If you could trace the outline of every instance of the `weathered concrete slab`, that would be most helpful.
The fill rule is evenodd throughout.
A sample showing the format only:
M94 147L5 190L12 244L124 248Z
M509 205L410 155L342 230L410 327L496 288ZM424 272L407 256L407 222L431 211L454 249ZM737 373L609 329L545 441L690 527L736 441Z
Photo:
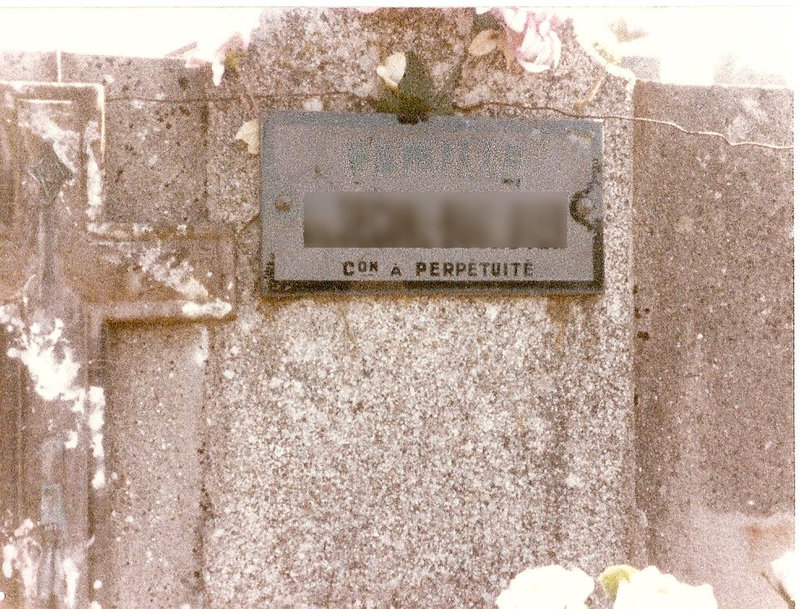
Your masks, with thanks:
M104 85L107 105L106 141L108 166L113 168L106 181L106 216L109 221L182 224L199 222L207 218L206 195L206 142L207 110L203 97L203 83L208 79L207 70L185 67L182 60L161 60L64 54L61 62L64 82L90 82Z
M641 124L635 130L635 227L636 325L637 461L641 469L637 495L648 520L650 561L690 581L713 583L721 608L785 607L760 574L793 543L794 481L793 407L793 232L792 152L730 146L716 138L681 134L668 127ZM636 116L674 121L692 129L718 131L730 139L792 144L792 96L789 90L682 87L640 82L636 89Z
M92 541L114 519L107 495L118 487L107 482L103 439L106 377L102 358L102 326L107 320L218 319L230 314L233 305L224 299L233 292L231 243L225 228L198 224L192 227L106 222L103 194L104 144L104 100L102 87L89 84L1 82L0 134L4 183L0 243L0 315L4 333L0 382L3 386L3 414L16 413L5 419L2 432L10 441L11 456L4 450L3 466L13 459L16 468L8 498L3 498L4 581L19 607L36 603L66 609L106 599L102 588L108 563L93 554L106 551L110 544L94 547ZM190 588L197 590L202 574L196 567L191 569ZM134 598L128 589L129 579L124 578L123 598ZM196 450L188 448L193 464L201 462ZM190 477L188 484L200 496L198 481ZM191 556L197 562L193 532Z
M211 218L239 222L237 278L241 308L236 321L211 331L208 395L210 466L207 485L214 510L206 529L206 584L210 607L269 605L273 607L382 606L488 607L512 576L529 565L554 562L578 565L593 573L631 556L633 512L631 345L630 126L606 124L604 180L606 263L606 291L599 296L554 298L316 297L271 304L256 296L258 232L251 220L257 211L258 163L231 139L250 112L244 105L224 99L210 102L209 202ZM468 42L473 10L385 10L367 16L351 10L289 10L265 15L241 72L248 88L266 107L365 111L363 96L377 93L376 64L391 52L412 49L432 65L437 79L449 71ZM516 108L487 106L474 114L555 117L525 107L546 104L567 108L590 91L605 70L584 54L565 25L563 63L552 75L530 76L501 60L468 61L455 101L466 106L483 100L519 104ZM608 75L595 103L598 111L630 112L630 83ZM238 85L226 79L210 96L232 97Z
M112 510L103 530L97 531L95 560L103 566L104 607L119 608L201 606L203 545L201 536L204 500L203 495L202 455L205 449L203 410L203 379L207 350L207 332L203 327L181 326L149 328L117 325L110 330L105 352L106 363L113 379L110 387L105 442L109 457L106 466L112 485L109 500Z

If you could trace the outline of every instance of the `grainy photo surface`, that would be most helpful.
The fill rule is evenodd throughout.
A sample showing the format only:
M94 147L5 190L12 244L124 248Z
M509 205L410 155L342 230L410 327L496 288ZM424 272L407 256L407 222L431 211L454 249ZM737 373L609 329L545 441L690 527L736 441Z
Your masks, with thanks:
M0 609L43 607L62 609L785 609L796 602L794 405L793 10L777 7L197 7L63 7L0 8Z

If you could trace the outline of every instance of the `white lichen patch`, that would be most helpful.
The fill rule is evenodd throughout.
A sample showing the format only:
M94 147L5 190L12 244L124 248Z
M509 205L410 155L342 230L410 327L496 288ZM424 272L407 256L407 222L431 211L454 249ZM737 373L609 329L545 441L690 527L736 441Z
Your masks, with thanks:
M105 470L103 469L97 469L92 478L92 486L95 490L99 490L105 487L106 483Z
M95 156L93 148L93 144L102 142L99 125L96 121L92 121L87 124L85 131L85 140L84 151L86 155L86 180L88 207L86 213L90 220L94 221L101 215L103 206L103 185L102 170L100 164Z
M91 233L100 236L123 240L139 237L146 234L152 233L154 229L152 225L141 223L132 223L123 225L105 222L89 222L86 229Z
M78 385L81 364L75 360L64 335L64 322L56 317L48 325L52 327L45 330L40 323L24 324L20 318L12 314L9 307L0 307L0 320L11 333L15 345L8 350L7 355L21 361L27 369L35 390L39 396L48 401L60 400L67 403L71 412L79 415L76 429L66 431L63 443L65 449L74 451L78 446L87 403L89 407L88 415L85 421L90 431L90 442L96 467L92 482L94 489L102 488L105 484L103 433L105 401L103 387L91 386L88 391Z
M800 580L800 561L795 551L789 550L780 557L771 562L771 569L781 586L792 601L796 601L798 596L798 583Z
M105 474L103 435L105 400L104 391L102 387L96 386L91 386L88 393L89 411L87 422L90 432L90 438L92 449L92 453L95 460L95 472L92 479L92 485L95 490L103 489L106 483Z
M79 151L80 133L66 129L56 123L51 116L52 109L49 105L37 104L26 105L26 112L19 117L19 126L28 129L46 141L52 144L55 153L59 159L71 172L73 177L68 182L73 182L78 172L77 168L73 161Z
M0 305L0 325L4 325L9 333L15 333L19 332L25 327L19 316L18 306L8 304L10 305Z
M68 450L72 450L77 448L78 442L78 434L76 430L71 430L67 432L67 438L64 442L64 448Z
M162 257L160 246L144 251L140 257L140 264L144 273L152 277L157 281L175 290L184 296L191 299L203 299L208 297L207 288L192 275L193 270L188 261L184 260L176 264L175 258L171 256L165 261L158 259Z
M318 97L313 97L303 102L303 109L306 111L322 111L324 107L323 104L322 99Z
M73 359L73 353L67 345L67 340L62 337L64 324L61 319L55 318L52 323L52 329L44 329L37 323L33 323L16 333L16 347L11 347L7 353L9 357L20 360L27 368L37 394L47 401L59 399L75 402L82 405L83 397L81 390L75 387L81 365Z
M13 565L18 556L18 551L15 545L10 543L3 546L2 557L2 573L7 578L11 578L13 575Z
M87 230L91 233L100 236L108 236L111 230L114 225L107 222L103 223L93 222L89 222L86 226Z
M73 609L76 604L76 596L78 583L80 579L80 573L71 557L66 557L63 561L62 566L64 574L65 590L64 603L69 609Z
M207 327L201 325L201 334L199 344L194 352L193 359L197 366L204 366L209 357L209 336Z
M260 148L260 130L259 119L254 119L243 123L235 135L233 139L242 141L246 144L248 153L254 155L258 155Z
M192 300L207 300L209 296L208 291L204 285L193 276L194 270L188 260L177 262L174 255L164 253L160 241L144 250L127 243L114 244L115 248L123 255L128 262L138 267L145 276L177 292L186 298Z
M218 299L212 302L203 303L189 302L185 303L182 307L182 314L190 318L206 317L221 318L227 315L231 310L233 306L229 303Z
M19 574L25 593L29 596L35 593L36 589L38 566L38 558L41 553L41 546L30 536L35 526L31 519L26 519L12 534L8 541L3 545L2 554L2 572L5 578L12 578L15 571Z
M134 237L138 237L150 233L152 233L154 229L151 225L140 223L134 223L129 225L133 233Z

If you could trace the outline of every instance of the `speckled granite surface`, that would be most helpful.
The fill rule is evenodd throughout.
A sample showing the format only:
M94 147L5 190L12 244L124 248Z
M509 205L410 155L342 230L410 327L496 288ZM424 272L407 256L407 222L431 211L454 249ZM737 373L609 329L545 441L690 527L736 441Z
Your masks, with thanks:
M249 111L235 96L237 83L225 79L209 109L209 217L239 224L239 319L211 330L208 387L210 468L207 486L214 512L207 523L205 580L211 607L489 607L510 578L525 567L553 562L580 566L592 573L629 556L633 505L631 339L630 126L606 123L604 156L606 292L595 297L313 297L276 303L260 299L256 293L258 233L258 158L248 156L231 138ZM352 10L294 10L265 17L241 71L249 89L264 107L364 111L363 95L378 93L374 67L390 52L412 49L433 64L433 75L445 74L469 39L472 10L382 10L366 16ZM555 73L533 76L497 57L468 61L455 99L463 106L492 101L528 106L551 105L568 110L593 87L605 70L579 48L566 25L563 59ZM607 74L592 109L623 114L632 111L629 82ZM478 114L553 117L552 113L488 105Z

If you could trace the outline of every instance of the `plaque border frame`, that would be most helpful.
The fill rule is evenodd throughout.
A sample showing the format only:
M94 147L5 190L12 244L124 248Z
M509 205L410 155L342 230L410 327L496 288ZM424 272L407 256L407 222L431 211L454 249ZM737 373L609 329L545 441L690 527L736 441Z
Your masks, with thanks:
M600 172L591 190L599 202L600 210L599 219L595 226L592 244L592 260L593 278L589 280L471 281L443 280L386 281L363 279L342 281L328 280L274 280L274 247L270 247L267 220L275 211L272 199L267 200L264 183L268 170L268 156L263 153L267 145L270 126L277 121L287 124L307 123L310 119L321 125L350 126L379 118L375 122L395 119L393 115L374 113L340 112L314 112L291 110L264 110L261 115L260 141L261 145L259 187L260 207L259 285L261 296L271 298L281 298L331 294L405 295L594 295L603 293L605 283L604 244L604 221L603 146L604 124L602 120L582 119L540 119L529 117L435 117L436 121L447 120L460 122L474 129L482 123L521 127L525 125L536 127L546 133L583 131L591 135L591 154L593 163L599 163Z

